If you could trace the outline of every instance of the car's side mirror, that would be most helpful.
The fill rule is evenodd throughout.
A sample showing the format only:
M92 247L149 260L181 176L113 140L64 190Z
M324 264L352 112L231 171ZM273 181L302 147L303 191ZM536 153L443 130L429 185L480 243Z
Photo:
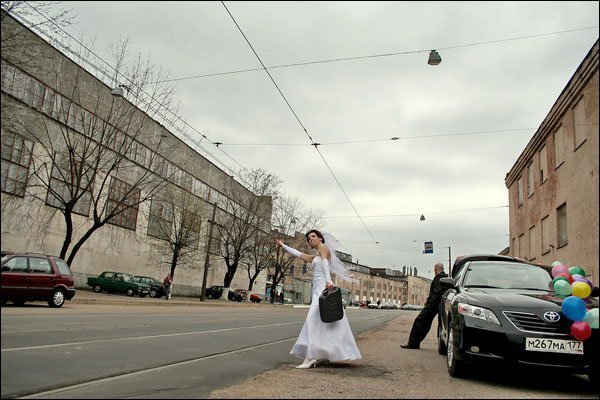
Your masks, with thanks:
M450 289L455 287L454 280L453 278L448 277L444 277L439 280L441 286L446 289Z

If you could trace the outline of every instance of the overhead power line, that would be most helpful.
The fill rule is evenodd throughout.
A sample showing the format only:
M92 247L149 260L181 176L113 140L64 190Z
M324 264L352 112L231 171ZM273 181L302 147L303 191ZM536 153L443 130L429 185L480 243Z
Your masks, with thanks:
M318 144L313 140L308 131L304 125L280 88L266 67L250 42L237 22L223 1L220 1L251 49L274 85L277 89L304 132L306 136L317 152L333 177L338 186L346 198L352 208L360 220L364 227L380 250L386 258L391 266L393 264L387 255L379 245L374 236L360 215L335 174L327 162L324 156L318 148Z
M411 214L390 214L368 215L364 215L361 217L366 218L391 217L418 217L421 215L432 215L449 213L466 212L484 210L503 208L507 208L509 205L504 205L502 206L498 206L479 208L459 210L446 211L434 212L426 212ZM328 217L325 219L349 218L353 218L356 216L334 216Z
M187 80L211 77L235 74L249 72L260 71L264 69L276 69L303 66L357 60L373 58L378 58L419 53L428 53L434 48L439 51L473 46L477 46L496 43L540 37L574 32L598 28L598 26L587 27L561 31L550 32L539 34L515 37L495 40L442 47L433 47L429 49L414 50L370 55L349 57L310 61L279 65L272 66L268 67L264 66L260 68L252 68L191 76L187 77L176 78L154 82L170 82Z

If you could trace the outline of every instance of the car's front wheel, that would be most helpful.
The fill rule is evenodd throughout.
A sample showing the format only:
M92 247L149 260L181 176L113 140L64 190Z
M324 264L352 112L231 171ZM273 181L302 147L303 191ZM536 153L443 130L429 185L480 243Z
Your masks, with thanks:
M93 288L94 292L99 293L103 292L102 291L102 290L101 286L97 284L97 286L96 284Z
M128 288L126 291L127 296L133 297L135 294L135 290L132 288Z
M587 373L588 379L593 388L596 388L598 383L598 374L597 369L595 369L593 363L590 369L589 369Z
M207 294L208 299L212 299L213 297L213 295L209 293L208 296Z
M453 330L449 321L447 332L447 341L446 345L447 349L447 368L449 373L451 377L459 378L463 376L465 367L463 361L457 359L455 355L456 352L454 342L454 335Z
M66 300L64 291L59 289L57 289L52 292L52 294L49 300L48 301L49 306L54 308L58 308L62 307Z
M446 355L447 353L447 347L442 338L442 332L441 334L442 326L442 322L440 319L438 322L438 327L437 331L438 337L438 353L441 355Z

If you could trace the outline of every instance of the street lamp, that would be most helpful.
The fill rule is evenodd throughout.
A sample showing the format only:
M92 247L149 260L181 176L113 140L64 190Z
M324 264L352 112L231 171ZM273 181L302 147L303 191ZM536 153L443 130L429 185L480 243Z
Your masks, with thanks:
M119 84L118 86L112 89L111 94L116 97L119 97L124 98L124 89L128 90L126 91L131 91L131 88L128 86L123 84Z
M428 64L431 65L438 65L440 64L442 60L440 55L439 54L436 50L431 50L429 55Z

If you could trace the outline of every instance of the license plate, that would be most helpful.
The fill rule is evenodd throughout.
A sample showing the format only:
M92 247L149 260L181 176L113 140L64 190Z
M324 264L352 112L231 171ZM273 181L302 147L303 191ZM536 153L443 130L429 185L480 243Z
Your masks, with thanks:
M525 346L525 350L530 351L551 352L556 353L579 354L583 355L584 353L583 341L571 340L557 339L535 338L526 338Z

